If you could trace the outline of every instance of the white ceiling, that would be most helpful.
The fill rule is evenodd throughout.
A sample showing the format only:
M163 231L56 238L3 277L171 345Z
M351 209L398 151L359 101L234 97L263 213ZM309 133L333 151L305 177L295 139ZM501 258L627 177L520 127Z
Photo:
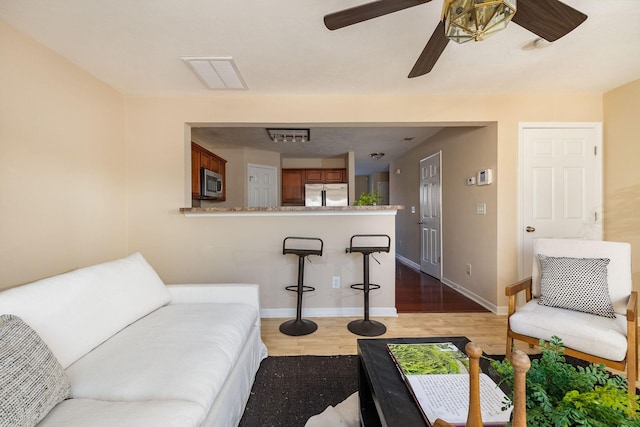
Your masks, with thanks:
M438 0L335 31L326 30L323 23L323 15L367 2L356 0L182 0L0 0L0 18L127 95L206 94L207 90L181 60L183 56L221 56L233 58L251 94L280 94L455 93L602 92L640 78L640 0L564 0L567 4L587 14L588 18L580 27L549 46L539 49L529 49L536 36L512 22L507 29L480 43L449 44L431 73L411 80L406 77L439 20L442 2ZM399 135L411 136L402 131L392 137L387 135L375 144L394 143ZM365 150L391 152L392 148L367 146ZM370 143L376 135L368 134L367 139ZM240 96L248 92L234 91Z

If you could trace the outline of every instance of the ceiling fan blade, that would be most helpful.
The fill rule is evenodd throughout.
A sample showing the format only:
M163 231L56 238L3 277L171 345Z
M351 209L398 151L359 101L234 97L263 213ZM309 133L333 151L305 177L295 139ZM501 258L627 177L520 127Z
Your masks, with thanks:
M548 41L552 42L562 37L570 32L587 19L587 15L557 0L518 0L517 5L517 10L511 21L515 23L543 38Z
M326 27L331 30L337 29L378 17L431 1L432 0L379 0L329 14L324 17L324 22Z
M408 76L410 78L417 77L429 73L443 52L449 41L445 34L444 27L444 22L440 21L436 27L430 39L417 60Z

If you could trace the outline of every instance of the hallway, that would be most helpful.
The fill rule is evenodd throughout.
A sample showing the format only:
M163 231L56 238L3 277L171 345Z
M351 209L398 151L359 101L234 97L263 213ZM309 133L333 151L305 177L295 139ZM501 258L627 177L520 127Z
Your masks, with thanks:
M396 306L398 313L455 313L486 312L490 311L457 291L426 274L416 270L401 262L396 261Z

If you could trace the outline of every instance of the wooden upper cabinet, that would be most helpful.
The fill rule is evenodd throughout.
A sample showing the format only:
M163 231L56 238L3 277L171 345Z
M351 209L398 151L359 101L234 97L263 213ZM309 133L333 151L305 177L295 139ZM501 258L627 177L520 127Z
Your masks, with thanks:
M192 142L191 157L191 172L192 194L192 198L196 199L200 197L200 177L201 159L199 150L194 150L193 145L194 145Z
M324 183L324 170L322 169L305 169L304 172L305 183Z
M346 169L301 169L304 171L305 183L343 183L347 182L346 177Z
M346 175L346 169L324 169L324 183L343 183L347 182Z
M191 144L191 166L192 198L197 199L201 197L200 190L201 186L200 177L200 171L202 167L218 173L223 176L223 188L222 197L214 200L217 201L224 201L226 198L226 160L218 156L206 149L193 142Z
M304 171L299 169L282 169L282 205L304 205Z
M305 184L310 183L347 183L346 169L282 169L282 205L304 205L305 200Z

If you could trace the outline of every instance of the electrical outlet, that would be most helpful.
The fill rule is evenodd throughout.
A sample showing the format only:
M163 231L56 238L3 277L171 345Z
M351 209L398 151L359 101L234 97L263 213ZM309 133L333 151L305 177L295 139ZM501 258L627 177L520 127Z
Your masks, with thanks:
M471 264L467 264L466 267L466 273L467 275L471 275Z
M332 281L332 288L340 288L340 277L338 276L333 276Z

